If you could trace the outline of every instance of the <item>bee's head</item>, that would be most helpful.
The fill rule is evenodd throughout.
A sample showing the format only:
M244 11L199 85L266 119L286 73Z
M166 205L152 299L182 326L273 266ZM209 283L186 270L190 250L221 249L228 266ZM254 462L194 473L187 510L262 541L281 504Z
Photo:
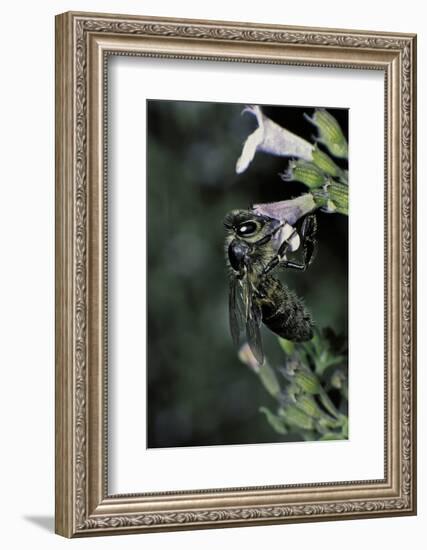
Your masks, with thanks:
M281 225L281 222L277 220L264 215L257 214L249 210L233 210L227 214L224 220L224 225L229 232L236 238L249 244L255 243L272 233Z
M243 241L237 239L233 239L230 243L228 247L228 258L231 266L234 271L241 274L245 272L244 271L250 250L249 245Z

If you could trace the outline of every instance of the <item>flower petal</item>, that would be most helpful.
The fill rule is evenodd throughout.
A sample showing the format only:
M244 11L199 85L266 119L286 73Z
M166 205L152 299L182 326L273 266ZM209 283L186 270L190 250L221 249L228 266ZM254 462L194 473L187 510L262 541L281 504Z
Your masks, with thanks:
M301 218L317 208L316 202L311 194L305 194L296 198L277 202L253 205L252 209L255 213L268 216L281 221L285 221L291 225L293 225Z
M245 171L254 158L256 151L261 143L263 138L263 128L257 128L253 133L249 135L243 147L241 155L237 161L236 166L236 173L239 174Z
M245 171L252 161L257 150L259 150L276 156L295 157L310 161L312 160L313 145L300 137L280 126L264 115L260 107L256 105L252 106L247 106L243 111L251 114L256 117L258 123L258 127L253 133L249 135L244 144L242 153L236 164L236 172L239 174Z
M312 153L314 146L302 138L296 135L275 123L270 119L264 116L264 140L260 145L260 149L265 152L278 156L296 157L308 161L312 160Z

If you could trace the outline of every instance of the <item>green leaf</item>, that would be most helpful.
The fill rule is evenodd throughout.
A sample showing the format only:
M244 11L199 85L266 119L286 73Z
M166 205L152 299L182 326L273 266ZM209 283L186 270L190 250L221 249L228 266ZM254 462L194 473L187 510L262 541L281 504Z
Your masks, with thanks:
M341 434L343 439L348 439L348 417L344 415L342 415L342 423Z
M328 412L336 418L338 418L340 415L336 408L325 391L324 392L323 387L319 395L320 400L322 404Z
M332 432L328 432L324 434L319 438L319 441L334 440L338 440L342 439L340 435L341 434L339 434Z
M266 416L267 420L270 425L277 433L282 434L286 434L287 430L282 421L278 416L273 413L266 407L260 407L259 410L262 413Z

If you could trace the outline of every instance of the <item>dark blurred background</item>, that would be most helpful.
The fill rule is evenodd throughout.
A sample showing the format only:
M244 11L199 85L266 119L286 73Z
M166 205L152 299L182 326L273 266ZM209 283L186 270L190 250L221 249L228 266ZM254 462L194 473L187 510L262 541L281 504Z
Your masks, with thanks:
M228 328L228 282L224 257L224 235L223 218L229 210L248 207L254 203L277 201L296 196L307 191L303 184L283 182L278 175L287 167L287 159L258 153L245 173L236 176L235 164L246 138L257 126L255 118L249 114L241 115L244 105L196 102L149 100L147 104L148 136L148 367L147 417L148 421L148 447L160 447L273 442L281 440L258 411L260 406L274 407L272 399L252 372L238 360ZM348 219L343 215L318 213L318 255L307 273L287 271L280 277L304 299L319 327L329 327L347 337L348 297ZM302 117L304 112L312 116L314 108L263 106L263 112L280 125L310 141L317 130ZM263 327L264 348L269 359L279 360L282 356L275 336ZM326 108L338 121L347 137L348 133L348 110Z

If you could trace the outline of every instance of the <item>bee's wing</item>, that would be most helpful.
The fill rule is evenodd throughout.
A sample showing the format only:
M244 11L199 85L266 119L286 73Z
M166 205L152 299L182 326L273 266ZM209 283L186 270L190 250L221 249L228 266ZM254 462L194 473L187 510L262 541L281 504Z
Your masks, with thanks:
M249 346L253 354L260 365L264 364L264 357L260 326L261 328L262 316L261 308L253 299L253 292L251 287L248 283L247 287L248 295L248 299L247 306L248 304L246 323L246 334Z
M241 287L239 280L233 277L230 281L229 296L229 318L230 330L234 344L237 348L241 342L241 334L245 328L246 320L246 310L247 306L243 303L243 299Z
M258 363L262 365L264 361L264 357L262 345L261 333L260 329L262 320L262 312L260 307L253 299L253 291L247 276L240 280L236 278L231 279L230 283L229 298L229 317L230 329L233 341L236 347L240 346L242 333L246 330L246 338L252 352Z

